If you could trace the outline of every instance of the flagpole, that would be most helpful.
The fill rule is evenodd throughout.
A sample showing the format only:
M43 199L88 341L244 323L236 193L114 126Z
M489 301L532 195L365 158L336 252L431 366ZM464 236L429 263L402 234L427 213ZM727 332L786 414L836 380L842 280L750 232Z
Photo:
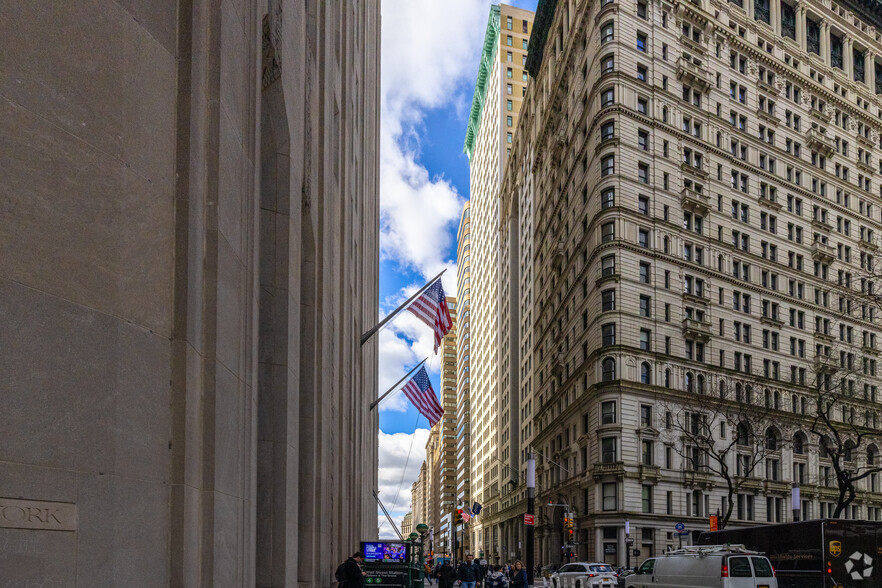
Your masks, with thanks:
M393 529L403 542L404 538L380 499L376 490L374 490L373 494L376 500L383 511Z
M363 346L367 340L384 326L402 310L408 306L420 295L440 278L446 271L445 269L427 283L419 290L387 316L379 323L371 329L361 335L360 344Z
M373 410L382 400L392 392L413 372L427 361L428 357L427 357L415 366L397 382L382 395L376 400L371 403L368 410Z

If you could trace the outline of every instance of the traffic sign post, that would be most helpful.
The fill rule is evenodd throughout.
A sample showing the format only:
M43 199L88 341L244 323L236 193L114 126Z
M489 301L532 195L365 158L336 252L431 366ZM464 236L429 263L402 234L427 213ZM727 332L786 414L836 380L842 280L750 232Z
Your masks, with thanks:
M524 524L526 525L533 526L534 524L534 514L524 514Z

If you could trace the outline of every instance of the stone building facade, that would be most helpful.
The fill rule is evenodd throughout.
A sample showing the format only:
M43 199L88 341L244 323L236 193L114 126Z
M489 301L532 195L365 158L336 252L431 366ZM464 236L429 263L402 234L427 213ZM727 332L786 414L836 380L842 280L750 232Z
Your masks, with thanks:
M456 479L455 508L467 506L472 497L470 489L471 463L471 446L470 372L471 260L471 237L470 202L466 201L461 217L457 235L457 297L458 301L456 329L457 334L456 381ZM470 535L467 527L455 529L456 543L456 558L461 561L471 548Z
M511 328L520 325L516 293L500 285L519 282L518 245L518 222L500 210L500 190L507 159L513 143L528 79L526 60L533 19L533 12L505 5L491 6L464 149L470 160L470 201L469 205L470 247L467 251L470 276L469 345L458 353L468 355L469 370L470 452L470 489L472 500L482 504L484 511L469 524L469 547L472 553L494 562L520 557L522 540L511 532L523 530L515 521L525 507L523 496L522 455L519 449L520 410L517 400L520 378L518 346L511 344L518 333ZM515 230L511 240L501 241L500 228L504 224Z
M792 521L794 505L803 519L830 516L836 493L828 459L810 429L813 384L821 374L849 369L834 413L838 422L852 422L872 435L852 458L855 468L878 463L878 309L859 301L882 222L880 94L880 20L860 5L772 0L751 2L606 0L598 3L541 0L537 12L527 64L531 76L502 190L501 208L519 206L520 226L532 226L534 254L520 259L534 274L518 286L531 294L531 336L520 342L532 352L531 386L522 390L522 448L537 452L537 504L567 505L576 515L575 558L625 565L625 521L642 559L677 545L674 524L682 521L690 532L708 528L708 517L723 507L725 485L691 454L673 425L678 409L706 395L725 400L728 406L748 405L771 440L760 469L747 475L731 525ZM564 506L542 507L537 517L537 562L562 560ZM846 517L880 519L879 473L858 482L858 495ZM721 444L738 437L738 422L730 412L705 424ZM728 465L737 473L742 449L740 442ZM793 485L801 486L801 504L790 504Z
M3 190L0 230L0 328L2 395L9 407L0 415L0 501L24 512L54 512L61 518L0 523L3 548L3 580L18 585L111 586L331 586L335 565L376 533L377 417L367 407L377 394L376 342L359 345L359 335L375 323L378 305L379 3L259 2L97 2L85 3L12 3L0 8Z

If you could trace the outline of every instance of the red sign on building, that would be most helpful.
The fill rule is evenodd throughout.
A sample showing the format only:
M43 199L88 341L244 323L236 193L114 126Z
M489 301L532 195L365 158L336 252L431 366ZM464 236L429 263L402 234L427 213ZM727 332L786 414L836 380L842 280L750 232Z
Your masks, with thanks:
M534 515L532 514L525 514L524 517L524 524L527 525L534 525Z
M718 529L718 517L713 515L708 518L710 518L709 523L710 531L717 531Z

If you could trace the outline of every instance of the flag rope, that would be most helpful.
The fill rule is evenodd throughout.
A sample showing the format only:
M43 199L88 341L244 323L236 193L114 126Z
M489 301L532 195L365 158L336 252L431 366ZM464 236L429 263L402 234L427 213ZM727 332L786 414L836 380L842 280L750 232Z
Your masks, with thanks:
M418 424L421 413L417 410L417 418L414 427L414 431L411 437L411 443L402 473L399 485L393 505L390 510L394 512L398 500L400 496L400 493L406 473L406 469L412 452L413 445L415 438L416 429Z

